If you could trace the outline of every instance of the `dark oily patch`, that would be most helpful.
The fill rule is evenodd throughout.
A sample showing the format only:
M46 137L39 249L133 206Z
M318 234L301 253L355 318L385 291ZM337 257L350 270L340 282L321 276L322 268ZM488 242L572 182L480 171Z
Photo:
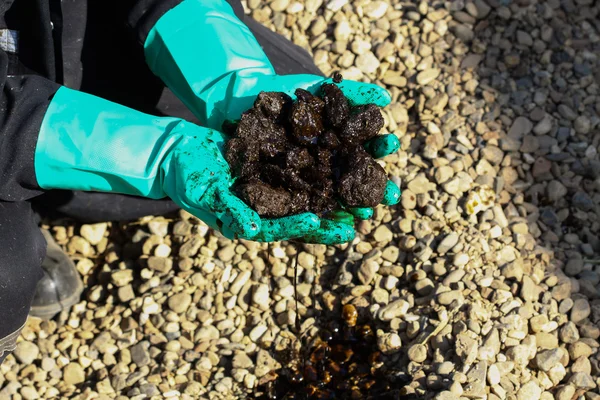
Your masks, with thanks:
M290 214L291 195L287 190L280 188L274 188L266 184L259 182L252 183L244 184L237 187L237 193L243 201L250 205L259 215L271 218L281 217Z
M339 183L339 193L342 201L349 207L374 207L380 203L383 198L387 181L387 175L384 169L364 151L357 151L350 154L348 158L348 168L345 173L341 176Z
M292 99L287 94L279 92L260 92L254 104L254 108L260 110L264 116L275 121L280 121L284 116L286 109L290 107L292 103Z
M335 84L323 84L320 91L323 99L303 89L297 89L295 93L297 99L294 103L288 95L276 92L262 92L258 95L253 108L245 112L238 124L227 124L228 132L233 132L233 137L225 144L225 156L236 179L236 193L261 216L273 218L307 212L325 216L343 208L340 204L352 207L373 207L383 200L387 179L385 172L363 148L364 143L378 134L383 125L383 118L378 108L374 105L351 107L348 100Z
M341 132L341 140L351 143L357 144L365 142L378 134L383 127L384 123L383 117L378 107L373 104L370 104L365 106L361 106L354 109L352 114L346 122Z
M300 351L292 348L277 352L275 356L282 366L278 371L271 371L271 375L260 380L254 398L263 399L391 399L416 400L421 397L402 394L402 389L413 381L413 377L390 368L388 359L379 349L377 343L376 327L362 317L354 305L347 304L342 309L341 316L335 315L328 316L328 322L319 325L318 337L314 338Z
M316 144L319 135L323 132L324 128L322 116L322 111L324 107L323 101L314 96L308 92L297 89L298 101L293 104L290 118L290 122L292 126L292 133L297 142L302 145Z
M275 121L265 116L260 112L253 109L243 114L236 130L236 137L247 141L257 143L261 154L269 157L273 157L285 151L287 141L284 127L277 125Z
M333 127L338 128L342 127L350 114L350 106L348 101L338 86L334 84L323 84L321 88L325 105L326 118L328 123Z

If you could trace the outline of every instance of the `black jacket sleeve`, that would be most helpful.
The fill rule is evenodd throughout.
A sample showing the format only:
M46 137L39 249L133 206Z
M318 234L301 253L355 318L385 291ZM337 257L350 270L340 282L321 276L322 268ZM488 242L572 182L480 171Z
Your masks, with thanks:
M160 18L168 11L182 2L184 0L137 0L132 5L128 17L128 25L133 29L137 39L142 44L144 44L149 32Z
M52 81L36 75L9 75L9 55L5 52L0 50L0 201L18 201L30 199L42 193L36 179L34 167L34 154L41 123L52 97L60 86Z
M160 18L168 11L182 2L184 0L137 0L131 7L128 19L128 24L133 28L138 40L142 45L145 41L149 32ZM223 0L230 4L238 18L243 20L243 8L240 0Z

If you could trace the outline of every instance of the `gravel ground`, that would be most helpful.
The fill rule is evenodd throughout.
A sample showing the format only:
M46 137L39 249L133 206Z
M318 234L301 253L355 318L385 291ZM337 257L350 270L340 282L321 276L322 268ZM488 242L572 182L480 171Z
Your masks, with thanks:
M436 399L599 400L600 242L600 116L600 2L591 0L457 0L453 1L285 0L247 0L245 5L253 17L313 52L317 64L328 74L340 69L345 78L384 84L393 94L393 104L385 110L386 130L399 136L404 149L381 163L403 190L401 205L377 209L373 220L359 223L359 236L352 244L336 247L275 244L271 247L250 242L225 240L185 212L168 218L149 217L131 224L75 225L60 221L51 228L57 240L74 258L88 288L82 301L55 322L29 321L16 350L0 368L0 399L74 398L79 399L246 398L268 372L278 367L269 348L284 348L294 341L296 313L293 286L293 260L299 251L299 311L304 330L310 334L323 316L339 313L341 305L351 303L377 326L377 342L388 364L411 374L415 379L404 391Z

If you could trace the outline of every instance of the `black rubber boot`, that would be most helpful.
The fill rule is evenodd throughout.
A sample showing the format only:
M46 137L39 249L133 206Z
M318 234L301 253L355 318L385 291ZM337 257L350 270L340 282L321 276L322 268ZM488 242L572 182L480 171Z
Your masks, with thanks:
M36 291L29 315L44 319L50 319L60 312L68 309L79 301L83 288L83 284L80 276L73 262L69 257L54 240L51 234L45 230L41 230L47 242L47 253L42 265L44 276L37 284Z

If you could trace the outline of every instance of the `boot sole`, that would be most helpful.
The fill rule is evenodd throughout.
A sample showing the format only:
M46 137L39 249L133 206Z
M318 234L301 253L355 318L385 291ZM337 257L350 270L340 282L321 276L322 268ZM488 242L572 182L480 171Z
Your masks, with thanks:
M57 303L44 306L32 306L30 310L29 315L35 317L48 320L50 319L63 310L67 310L71 307L76 304L80 301L83 290L83 285L80 286L73 294Z

